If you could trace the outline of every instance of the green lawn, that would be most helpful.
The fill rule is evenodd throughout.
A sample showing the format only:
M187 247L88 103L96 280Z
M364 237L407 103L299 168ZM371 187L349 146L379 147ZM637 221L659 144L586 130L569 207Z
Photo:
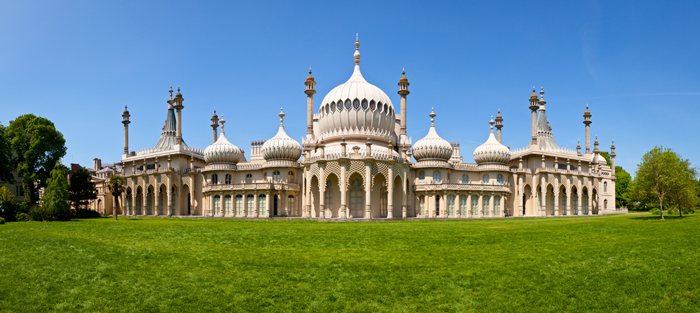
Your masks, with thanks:
M379 311L419 312L495 311L602 312L659 311L700 312L700 217L669 218L664 221L645 213L601 217L482 220L372 222L329 222L273 220L213 220L150 218L134 218L79 220L68 222L17 222L0 225L0 311L192 311L308 311L319 312L342 311L374 312Z

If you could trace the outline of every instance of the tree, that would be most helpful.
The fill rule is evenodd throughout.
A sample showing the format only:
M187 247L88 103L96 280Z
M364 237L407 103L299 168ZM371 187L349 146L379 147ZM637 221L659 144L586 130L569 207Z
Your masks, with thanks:
M61 134L50 120L30 114L25 114L12 121L5 131L11 150L11 159L12 167L22 179L23 188L28 196L24 200L31 205L38 203L39 199L38 190L46 186L47 180L56 164L66 153L65 140Z
M616 180L615 187L616 207L628 207L630 200L630 191L632 180L631 175L627 172L620 166L615 166L615 172Z
M664 219L663 210L664 200L677 200L680 196L680 190L689 188L688 173L684 168L684 164L690 165L679 157L680 156L668 148L656 147L644 155L635 175L635 194L641 202L647 201L652 198L658 201L662 219Z
M697 176L697 169L693 167L689 160L681 158L681 156L674 152L678 160L676 165L678 174L680 177L677 187L671 190L669 194L669 202L677 207L681 218L684 209L692 211L698 201L696 193L696 183L695 179Z
M70 185L68 190L69 194L69 199L74 207L77 209L83 208L87 209L88 201L90 200L97 199L97 190L94 182L92 182L92 176L88 170L84 168L80 168L77 172L71 175L70 180Z
M5 220L12 221L14 220L14 196L6 186L0 186L0 217L4 218Z
M53 220L70 220L70 206L68 200L69 200L67 174L67 170L58 162L51 172L51 177L47 182L47 186L44 195L41 200L45 211L46 209Z
M0 124L0 180L11 183L14 183L13 169L10 156L12 155L11 147L6 135L6 128Z
M602 151L598 153L601 155L599 156L601 156L606 160L607 166L611 166L611 158L609 154L610 153L606 151Z
M113 210L114 212L115 220L119 219L118 218L118 213L119 201L118 203L119 198L124 191L124 180L120 175L115 175L110 178L108 185L108 188L114 199L115 206Z

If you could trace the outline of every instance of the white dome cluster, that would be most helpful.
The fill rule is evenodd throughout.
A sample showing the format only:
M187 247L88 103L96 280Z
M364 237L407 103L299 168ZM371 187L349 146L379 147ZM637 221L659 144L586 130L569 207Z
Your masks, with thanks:
M241 149L232 144L226 139L224 131L224 125L225 121L222 115L222 128L219 137L216 142L208 146L204 151L204 158L207 163L229 163L234 164L238 163L243 153Z
M285 114L281 112L279 115L280 117L280 126L277 134L272 138L268 140L262 145L261 152L265 160L290 160L295 161L300 158L302 151L301 145L296 141L288 136L284 130L283 121Z
M430 160L449 161L453 153L453 147L448 141L440 137L437 133L434 126L434 117L437 115L433 112L431 112L431 126L427 135L423 138L417 141L413 146L413 156L417 161Z
M493 130L493 126L491 126L491 131L489 135L488 140L483 144L476 148L473 154L474 159L477 164L500 164L505 165L510 160L511 156L510 150L505 146L498 142L494 135Z

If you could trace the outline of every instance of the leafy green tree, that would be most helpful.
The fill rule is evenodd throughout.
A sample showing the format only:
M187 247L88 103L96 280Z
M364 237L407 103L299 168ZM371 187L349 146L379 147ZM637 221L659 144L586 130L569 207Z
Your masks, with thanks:
M0 180L7 182L14 183L13 166L12 168L11 157L12 153L9 140L7 139L6 132L6 128L0 124Z
M686 189L690 186L688 173L684 166L690 163L681 159L680 156L668 148L656 147L644 155L635 175L635 195L642 203L654 199L658 202L662 220L664 218L663 213L664 201L668 200L672 203L679 200L682 189Z
M600 155L601 156L606 160L607 164L607 166L611 166L611 158L609 154L610 153L606 151L603 151L599 152Z
M27 196L24 200L29 204L36 204L39 200L38 189L45 187L52 170L60 159L66 154L65 139L50 120L30 114L25 114L12 121L5 131L12 152L11 161L13 168L21 178L23 187Z
M680 176L677 187L671 190L669 194L669 202L678 208L680 216L682 216L684 210L693 211L698 201L696 190L696 185L697 169L692 165L688 159L682 159L681 156L674 152L678 160L677 165L677 170Z
M1 217L8 221L14 221L14 196L6 186L0 186L0 217Z
M630 191L632 180L631 175L627 172L620 166L616 166L615 170L616 180L615 186L616 202L616 207L628 207L630 200Z
M119 219L118 218L118 213L119 203L118 201L121 195L124 191L124 180L120 175L115 175L110 178L108 185L108 188L114 199L114 207L113 211L114 211L115 220Z
M69 200L76 209L87 208L89 200L97 199L97 194L98 194L95 183L92 180L92 176L88 170L81 167L78 171L70 176L70 185L68 189L69 195Z
M47 182L47 186L43 197L41 198L43 209L48 211L50 219L59 220L70 220L70 206L68 200L69 200L67 174L67 170L58 163L51 172L51 177Z

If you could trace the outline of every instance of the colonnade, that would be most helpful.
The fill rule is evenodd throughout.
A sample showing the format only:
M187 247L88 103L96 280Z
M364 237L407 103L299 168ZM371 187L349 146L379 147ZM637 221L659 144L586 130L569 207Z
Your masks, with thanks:
M430 218L443 217L449 218L472 217L506 217L508 195L502 193L492 192L485 193L439 192L426 192L428 193L417 194L415 203L418 207L418 217ZM453 201L450 201L450 196L454 196Z
M220 217L261 217L284 216L298 216L299 209L298 198L298 193L284 191L274 192L269 190L263 193L259 192L248 193L238 192L212 192L206 195L208 202L208 208L204 214L205 216ZM278 199L278 215L274 214L273 202L276 195ZM230 212L227 212L226 207L225 200L227 196L231 198ZM293 199L292 207L288 207L289 198ZM263 208L260 203L263 198L265 199ZM247 199L252 198L252 206ZM240 204L236 199L241 198ZM218 196L218 204L216 200Z

